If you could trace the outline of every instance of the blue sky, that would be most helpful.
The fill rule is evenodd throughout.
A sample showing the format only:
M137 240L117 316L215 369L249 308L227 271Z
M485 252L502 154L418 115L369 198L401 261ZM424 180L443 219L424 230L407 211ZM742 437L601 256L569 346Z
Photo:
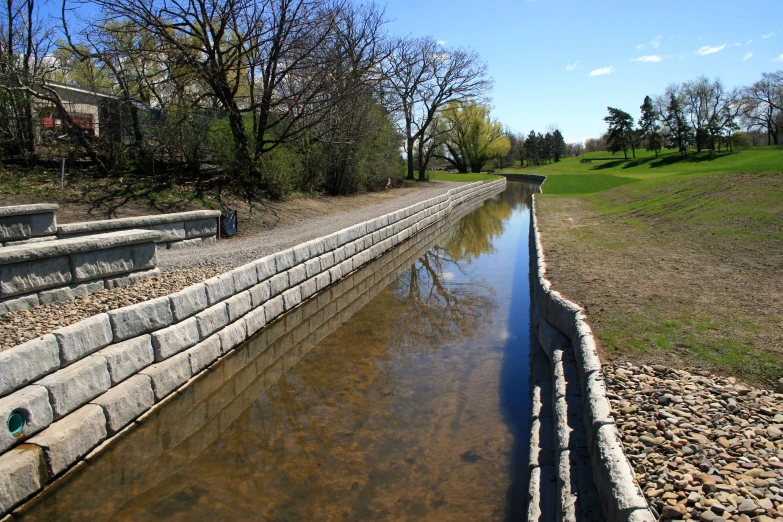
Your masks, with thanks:
M718 77L729 87L749 84L759 79L761 73L783 70L783 0L759 0L747 3L727 0L697 1L692 0L643 2L632 1L592 2L568 0L531 0L469 2L465 0L391 0L386 5L389 32L396 35L429 35L450 45L470 47L478 51L486 62L495 84L493 94L494 116L511 129L527 133L532 129L543 131L550 124L558 124L567 141L580 141L587 137L597 137L606 130L603 119L607 106L622 108L637 118L644 96L661 93L671 82L683 82L703 74L711 78Z

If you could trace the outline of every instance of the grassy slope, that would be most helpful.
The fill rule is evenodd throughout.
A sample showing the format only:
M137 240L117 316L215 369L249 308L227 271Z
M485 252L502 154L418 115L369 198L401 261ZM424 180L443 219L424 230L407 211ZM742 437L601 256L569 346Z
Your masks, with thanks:
M490 182L501 178L496 175L485 173L450 173L435 171L429 172L430 180L441 181L464 182L474 182L479 181Z
M556 246L578 256L580 248L589 253L580 261L597 265L584 270L596 273L618 271L606 279L614 285L612 292L627 292L628 299L619 299L615 310L603 309L614 301L576 277L561 279L565 291L592 303L599 327L597 332L605 349L617 355L644 359L644 354L665 358L701 361L753 381L769 382L783 376L783 353L780 330L783 321L779 297L783 263L783 175L733 174L737 172L783 172L783 147L771 147L712 157L672 161L673 157L645 158L633 165L579 164L577 159L523 171L549 175L540 207L561 212L561 221L568 203L559 199L573 192L571 178L587 177L581 184L592 190L576 197L588 212L589 225L558 228ZM637 181L603 192L593 191L599 180L597 173ZM661 290L679 284L687 287ZM578 265L569 268L579 271Z

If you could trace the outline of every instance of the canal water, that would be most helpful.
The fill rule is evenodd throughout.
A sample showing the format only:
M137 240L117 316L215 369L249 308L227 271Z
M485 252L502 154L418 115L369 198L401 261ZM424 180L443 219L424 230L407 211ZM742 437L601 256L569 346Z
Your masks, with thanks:
M426 230L339 282L277 321L137 423L118 440L44 494L24 514L22 520L425 520L523 520L529 407L529 201L535 185L510 181L502 194L456 209L453 217Z

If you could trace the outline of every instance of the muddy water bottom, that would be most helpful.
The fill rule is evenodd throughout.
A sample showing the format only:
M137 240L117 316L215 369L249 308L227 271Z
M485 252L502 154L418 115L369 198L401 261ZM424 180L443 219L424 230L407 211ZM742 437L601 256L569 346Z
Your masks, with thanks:
M126 431L125 435L45 493L18 518L25 520L496 520L516 518L524 475L522 449L527 443L529 302L527 245L529 196L535 186L511 182L504 193L456 212L463 214L428 229L321 293L273 324Z

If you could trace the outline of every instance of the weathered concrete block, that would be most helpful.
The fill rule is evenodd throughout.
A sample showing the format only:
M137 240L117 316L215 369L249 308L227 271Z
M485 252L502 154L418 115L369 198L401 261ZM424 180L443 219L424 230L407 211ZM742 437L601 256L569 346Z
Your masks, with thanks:
M7 297L66 284L72 282L71 268L67 255L10 264L0 266L0 296Z
M331 277L329 271L318 274L315 278L316 284L316 292L318 292L329 286L331 283Z
M106 359L113 387L123 381L143 368L153 363L154 359L154 355L150 335L144 335L139 337L114 344L96 353Z
M7 429L0 429L0 454L22 441L39 432L53 422L53 413L50 403L47 389L41 386L30 385L6 397L0 399L0 419L8 419L13 412L18 412L24 417L24 424L21 432L14 435Z
M194 238L192 239L188 239L173 241L167 244L167 249L172 250L178 250L195 247L202 246L204 243L203 238Z
M229 319L227 309L225 303L219 303L211 307L196 315L197 324L199 333L201 339L205 339L222 328L229 323Z
M284 310L284 306L283 299L280 295L268 301L264 304L265 316L267 323L271 322L282 314Z
M332 253L334 257L334 264L337 264L341 262L346 258L346 254L345 249L344 247L340 247L332 251Z
M112 326L115 341L120 341L138 336L170 325L174 321L168 297L162 297L108 312Z
M0 240L5 241L9 241L26 239L31 237L31 230L29 216L9 216L7 217L0 217Z
M168 296L174 319L177 323L207 308L208 302L205 285L202 283L197 283Z
M290 287L292 287L298 284L303 281L307 278L307 273L306 269L304 265L298 265L288 270L288 279Z
M34 293L26 295L8 298L0 300L0 316L18 311L31 309L41 304L38 294Z
M326 250L326 242L324 238L318 238L310 241L305 244L308 246L310 257L311 258L322 255Z
M292 248L294 256L295 264L300 264L306 261L310 258L310 254L308 245L306 243L304 244L297 245Z
M143 270L124 275L118 275L105 278L103 282L106 288L110 289L123 287L139 281L151 279L160 276L160 269L156 268Z
M269 279L270 285L270 295L275 296L279 295L290 287L289 280L289 276L288 272L284 272L278 274Z
M29 444L34 444L42 448L50 477L54 477L62 473L107 438L106 419L102 408L94 404L87 404L67 417L51 425L45 430L29 440Z
M54 335L48 334L39 338L32 340L0 353L0 396L3 396L60 368L59 346Z
M213 335L185 352L188 356L192 375L196 375L215 361L221 354L221 342L218 335Z
M151 338L155 361L159 362L172 356L196 344L200 341L200 336L196 317L192 317L181 322L152 333Z
M320 266L320 271L325 271L332 267L335 263L335 258L333 252L327 252L316 258L319 262Z
M155 243L149 242L95 251L71 254L71 262L75 281L85 281L155 267L157 261Z
M60 419L109 389L112 385L106 359L101 356L90 356L40 380L36 384L45 387L49 392L50 400L55 420Z
M244 319L245 320L247 336L249 337L253 335L266 325L267 321L266 320L264 307L258 307L246 315Z
M187 238L191 238L203 236L213 236L217 235L218 222L216 218L207 218L209 219L194 220L185 222L185 232Z
M215 236L205 236L200 238L201 240L201 244L204 246L217 244L217 237Z
M144 412L151 408L155 401L150 377L145 375L135 375L96 398L91 402L103 408L106 419L107 430L109 435L116 433L140 416Z
M315 258L307 261L304 265L307 278L310 278L321 272L322 268L321 267L321 263L319 258Z
M47 472L44 464L43 451L37 446L25 444L0 456L0 516L4 515L43 488L47 481Z
M295 261L293 249L288 249L274 254L275 265L276 267L276 272L281 273L295 265Z
M186 353L181 353L162 362L154 364L138 372L143 375L147 375L151 378L153 389L155 396L158 401L164 398L183 384L192 376L189 355Z
M104 281L98 280L75 284L64 287L41 291L38 295L41 304L49 304L63 302L98 292L105 289Z
M266 302L269 298L271 294L271 289L269 281L264 281L252 287L249 291L251 298L251 304L253 308L257 308Z
M316 278L311 278L301 283L300 288L301 300L305 301L317 292L317 287Z
M54 331L53 333L60 347L60 358L63 366L70 364L110 344L114 338L108 314L102 313L76 323Z
M239 320L226 327L218 333L221 343L221 348L223 354L244 342L247 337L246 325L244 320Z
M236 268L228 273L232 275L234 283L234 292L240 292L257 284L258 280L257 267L255 264L249 264Z
M284 307L286 311L290 310L296 306L301 303L302 300L300 288L297 286L287 291L282 294L283 299Z
M161 232L160 242L166 242L182 240L186 239L185 225L184 222L175 222L173 223L150 224L147 228L151 230L155 230Z
M234 322L247 313L252 307L251 296L249 291L244 291L228 299L226 303L230 322Z
M264 281L276 273L275 259L274 255L270 255L260 259L254 262L253 264L256 268L257 276L257 281L260 282Z
M222 274L220 275L204 281L206 291L209 305L213 305L225 299L234 294L235 290L234 287L233 276L230 274Z
M338 233L333 233L329 235L322 238L324 242L324 246L325 252L332 251L339 247L339 237Z

